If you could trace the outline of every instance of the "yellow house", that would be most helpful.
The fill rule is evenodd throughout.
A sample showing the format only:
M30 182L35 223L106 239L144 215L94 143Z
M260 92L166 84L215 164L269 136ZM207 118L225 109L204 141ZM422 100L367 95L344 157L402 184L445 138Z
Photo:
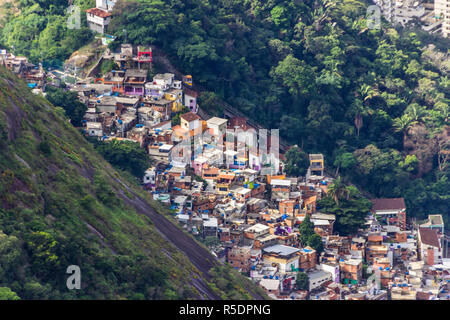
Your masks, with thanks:
M181 111L183 107L182 100L182 90L178 89L170 89L164 93L164 99L169 100L167 101L172 101L172 112L177 112Z
M310 167L311 175L316 175L323 176L324 172L324 159L322 154L310 154L309 157L310 163Z

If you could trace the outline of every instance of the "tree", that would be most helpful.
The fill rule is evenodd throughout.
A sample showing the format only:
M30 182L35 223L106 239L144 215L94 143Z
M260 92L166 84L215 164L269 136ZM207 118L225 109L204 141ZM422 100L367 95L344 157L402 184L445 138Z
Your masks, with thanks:
M308 246L314 249L317 253L317 258L324 249L321 236L314 231L314 223L310 219L309 213L306 215L299 227L300 237L299 236L302 246Z
M183 109L178 112L174 115L172 116L171 121L171 125L174 126L179 125L181 122L181 118L179 117L183 114L190 112L189 108L185 107L183 107Z
M49 268L57 266L59 263L59 257L56 255L58 243L50 233L42 231L37 231L33 232L27 236L28 240L26 243L32 255L34 260L33 262L35 269L49 267ZM46 271L44 270L38 270L41 271Z
M146 170L148 169L152 162L145 149L141 148L138 143L131 141L124 141L114 140L110 142L105 142L96 140L92 140L97 151L110 163L115 167L121 170L124 170L129 172L138 178L142 178Z
M324 250L324 246L322 241L322 237L319 234L315 233L308 238L308 246L312 248L316 251L318 259L322 251Z
M45 141L40 142L38 146L39 151L43 153L44 155L49 156L50 156L52 152L51 149L50 144L47 140L43 140Z
M299 272L298 274L297 272L296 285L297 289L302 290L309 290L309 276L304 272Z
M286 159L285 167L284 168L286 172L289 176L294 176L296 177L305 175L309 166L309 159L307 154L299 149L298 147L294 146L287 151L285 155Z
M304 95L305 97L309 97L314 91L314 78L315 68L311 68L308 64L303 61L296 59L292 54L288 54L285 59L278 64L270 73L274 80L281 82L284 85L289 88L289 93L296 97L300 95Z
M335 175L338 176L339 172L339 168L345 171L350 168L351 168L356 164L356 160L353 154L349 152L345 152L337 156L333 164L336 166L336 171Z
M19 268L20 264L20 256L21 256L19 239L13 235L5 235L0 229L0 257L1 255L0 264L0 282L3 282L4 277L12 278L12 273Z
M359 93L362 99L366 104L370 105L370 100L379 95L379 92L375 89L371 87L372 86L366 84L362 84L359 89Z
M283 6L279 5L276 5L271 11L271 16L272 20L276 26L286 26L286 25L288 22L289 17L289 13Z
M405 140L408 133L411 127L412 126L418 122L414 121L412 117L406 114L405 114L400 117L395 119L394 120L394 127L396 132L402 132L403 134L403 141Z
M340 175L338 178L334 180L332 184L328 187L327 194L327 196L332 197L335 202L338 207L339 205L339 201L342 199L348 199L349 195L349 191L342 181Z
M314 233L314 224L310 219L310 218L309 214L306 214L305 218L304 218L299 227L300 236L300 240L303 246L309 245L308 244L309 239Z
M20 297L13 291L10 288L6 287L0 287L0 300L20 300Z
M60 107L64 109L66 114L70 119L72 124L75 126L81 126L83 118L87 109L87 106L79 101L77 93L73 91L67 91L63 89L50 86L47 86L47 93L46 98L55 106Z
M333 197L328 192L326 197L319 200L318 205L323 212L335 214L336 216L336 220L333 229L341 235L346 235L355 234L359 229L364 227L366 217L372 205L370 201L362 196L356 187L350 186L346 188L349 197L341 199L339 206Z

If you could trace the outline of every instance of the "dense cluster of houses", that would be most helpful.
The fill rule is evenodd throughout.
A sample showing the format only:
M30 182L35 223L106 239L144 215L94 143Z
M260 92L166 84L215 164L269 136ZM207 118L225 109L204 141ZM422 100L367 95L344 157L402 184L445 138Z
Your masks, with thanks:
M42 65L36 65L28 61L27 57L21 56L16 56L5 49L0 49L0 65L8 69L16 74L20 78L24 79L27 83L30 88L35 92L40 91L44 88L46 81L47 74L42 67Z
M395 25L400 25L405 26L409 23L415 22L419 24L423 30L435 34L442 34L443 37L447 37L450 33L450 17L448 9L450 4L450 0L434 0L430 1L420 0L374 0L380 11L388 21Z
M427 222L411 225L403 198L372 200L372 209L367 214L365 227L352 236L340 236L333 228L336 221L336 215L320 211L317 202L326 195L333 178L326 176L323 154L309 154L309 170L304 177L290 177L285 173L283 157L276 148L276 134L270 134L268 139L251 127L244 117L225 118L213 117L201 118L191 76L176 79L172 73L156 74L150 80L147 67L152 59L151 49L123 44L118 53L107 53L103 58L113 60L121 68L106 73L102 77L79 82L70 87L88 107L84 119L84 134L108 141L115 139L133 141L146 150L155 163L142 178L143 187L157 200L167 204L174 217L184 228L209 244L216 256L247 276L275 299L371 300L394 299L448 299L450 261L447 257L447 242L442 215L430 215ZM324 249L320 254L311 246L302 246L299 240L299 227L307 215L314 225L314 231L321 236ZM0 60L30 80L38 69L12 56ZM308 288L297 288L297 276L305 272L309 280ZM179 116L179 123L171 124L175 115Z

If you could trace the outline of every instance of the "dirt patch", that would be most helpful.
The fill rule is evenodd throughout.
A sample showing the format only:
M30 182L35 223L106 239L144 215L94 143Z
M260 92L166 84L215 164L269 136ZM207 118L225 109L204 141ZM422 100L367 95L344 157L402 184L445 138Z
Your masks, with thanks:
M420 177L429 172L433 169L433 158L437 151L437 146L436 139L431 139L424 125L420 124L415 124L417 125L412 126L408 133L405 137L404 144L404 149L407 154L416 156L419 162L418 169L418 176Z

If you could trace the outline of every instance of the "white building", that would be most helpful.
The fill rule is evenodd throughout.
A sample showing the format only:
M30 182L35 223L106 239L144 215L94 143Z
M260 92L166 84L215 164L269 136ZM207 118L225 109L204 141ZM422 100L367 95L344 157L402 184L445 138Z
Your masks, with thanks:
M91 30L98 33L103 34L106 32L107 27L110 22L112 17L111 13L105 10L103 10L99 8L92 8L87 10L86 11L87 23L90 30Z
M171 73L165 73L163 74L156 74L153 78L153 84L157 86L162 90L164 91L167 90L172 87L172 83L173 85L175 75Z
M442 249L438 237L437 231L432 229L426 228L419 228L418 237L419 251L421 260L425 262L427 265L442 264Z
M216 117L213 117L206 121L207 125L207 127L212 130L213 134L217 136L223 135L225 133L227 126L227 119L220 118Z
M374 0L375 4L379 7L386 20L394 24L400 24L404 26L408 23L415 18L419 18L424 24L424 29L427 29L427 21L428 17L433 11L430 5L426 3L422 0Z
M157 168L153 167L146 170L144 175L143 182L144 185L150 185L151 187L155 186L156 180L156 169Z
M336 263L328 262L330 263L321 263L320 266L322 270L326 272L331 274L332 278L332 280L336 283L340 283L340 268L338 264Z
M191 112L197 113L198 109L197 102L198 93L195 91L188 88L187 87L184 91L184 105L189 108Z
M267 226L263 224L258 223L244 230L244 233L250 238L255 239L263 236L269 234L269 232L270 228Z
M117 1L118 0L96 0L96 8L98 8L106 11L111 12Z
M319 270L309 273L308 272L309 282L309 291L313 290L320 287L322 285L326 282L328 281L332 281L333 280L333 276L330 272L322 271L324 270Z
M200 117L194 113L190 112L183 114L180 116L180 120L181 126L183 129L191 131L192 130L196 130L200 128Z
M415 0L397 0L396 5L394 12L395 13L394 22L396 24L400 24L404 26L414 18L420 18L424 17L427 13L426 9L419 1Z
M442 20L442 33L444 37L448 37L450 34L450 0L436 0L434 1L435 9L435 16L440 20Z
M278 244L273 246L267 247L263 249L264 255L263 254L264 263L278 266L278 271L281 275L291 271L299 268L299 257L298 253L300 249L294 247L283 245Z
M102 124L98 122L86 122L86 129L89 136L93 136L102 137L103 135Z

